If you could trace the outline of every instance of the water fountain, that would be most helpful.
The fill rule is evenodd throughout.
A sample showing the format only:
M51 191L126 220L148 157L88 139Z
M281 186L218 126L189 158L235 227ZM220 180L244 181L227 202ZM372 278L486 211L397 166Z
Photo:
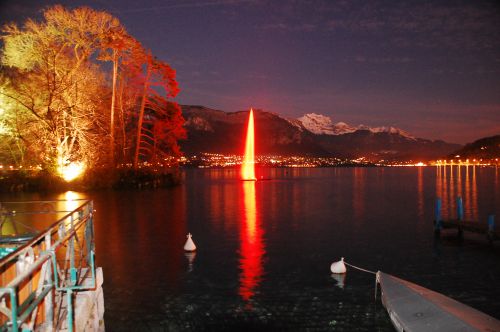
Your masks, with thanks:
M245 149L244 157L242 165L241 172L242 180L249 181L256 181L255 170L255 151L254 146L255 142L254 131L254 126L253 109L250 109L247 131Z

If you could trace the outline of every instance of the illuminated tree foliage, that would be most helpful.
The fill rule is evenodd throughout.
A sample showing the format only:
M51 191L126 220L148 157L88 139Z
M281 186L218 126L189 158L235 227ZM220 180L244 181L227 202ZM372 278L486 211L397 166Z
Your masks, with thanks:
M40 165L45 169L55 173L71 164L79 163L88 167L133 164L137 167L143 162L161 163L169 156L178 156L180 152L176 141L186 135L182 126L184 121L177 105L170 100L178 93L174 71L165 63L154 58L139 42L129 35L117 19L105 12L95 11L87 7L68 10L61 6L55 6L44 11L44 19L41 23L29 20L21 27L9 25L3 27L3 47L1 59L0 86L0 135L2 139L0 146L0 158L21 165ZM107 61L113 63L111 72L105 71Z
M135 81L138 86L142 86L142 92L140 96L141 101L137 121L137 131L135 141L134 168L137 168L140 156L150 159L156 160L162 141L170 142L168 146L171 154L178 155L179 149L176 142L178 138L182 138L185 134L182 124L180 110L177 105L172 105L167 99L175 97L179 90L175 78L175 73L169 65L162 62L155 58L148 52L141 54L131 62L131 72L136 73L135 77Z
M4 83L0 85L0 160L8 161L12 164L21 165L24 163L25 154L26 150L25 145L21 138L18 134L19 130L19 125L25 121L22 118L22 114L17 114L14 101L6 97L2 92L6 90L7 84Z

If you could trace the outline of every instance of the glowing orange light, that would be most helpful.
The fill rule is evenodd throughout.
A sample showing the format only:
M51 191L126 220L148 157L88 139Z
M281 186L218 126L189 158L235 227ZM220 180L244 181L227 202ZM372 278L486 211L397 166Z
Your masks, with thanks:
M262 260L265 250L263 240L262 230L257 218L257 213L255 191L255 182L249 182L243 182L244 208L244 223L241 229L241 248L240 269L241 267L239 294L247 302L255 293L255 289L259 284L263 273Z
M71 163L58 168L59 173L64 180L68 182L69 182L75 179L80 176L83 172L85 168L84 164L80 162L76 163Z
M246 138L245 151L244 157L241 170L241 175L243 180L256 180L255 171L255 163L254 140L255 142L254 133L254 124L253 111L254 110L250 109Z

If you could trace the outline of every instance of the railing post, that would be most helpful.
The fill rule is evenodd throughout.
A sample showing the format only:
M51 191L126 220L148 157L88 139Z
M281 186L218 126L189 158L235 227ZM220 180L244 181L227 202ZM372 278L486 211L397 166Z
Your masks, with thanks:
M72 296L72 292L71 288L68 288L67 291L67 327L69 332L73 332L73 309Z
M54 331L53 324L54 313L53 306L54 301L53 297L54 295L52 290L47 296L44 302L45 324L46 322L47 331ZM49 285L52 281L52 263L50 258L45 264L46 265L45 272L46 277L45 278L45 283ZM52 246L51 241L51 234L49 231L45 237L45 249L46 251L50 250L51 246Z
M91 261L90 260L90 252L94 249L93 246L93 222L92 215L90 214L85 227L85 233L84 231L86 247L87 262L90 266Z
M9 290L11 301L11 315L12 327L12 331L18 331L18 320L17 322L18 314L17 294L17 293L15 288L11 287L7 290Z
M434 230L436 235L439 235L442 228L441 208L442 205L441 198L437 197L436 200L435 213Z
M457 218L458 222L457 227L457 234L460 240L464 239L463 238L463 232L461 220L462 222L464 218L463 203L462 197L458 196L457 199Z
M77 271L75 267L75 260L74 239L74 235L72 235L69 240L70 260L70 281L71 285L75 285L77 280ZM74 217L72 213L70 218L71 222L71 231L75 230L74 229Z
M487 237L489 242L492 243L493 239L494 241L495 231L495 219L494 221L495 216L493 215L489 215L488 218L488 226Z
M457 199L457 217L458 221L463 221L464 216L463 203L462 197L458 196Z

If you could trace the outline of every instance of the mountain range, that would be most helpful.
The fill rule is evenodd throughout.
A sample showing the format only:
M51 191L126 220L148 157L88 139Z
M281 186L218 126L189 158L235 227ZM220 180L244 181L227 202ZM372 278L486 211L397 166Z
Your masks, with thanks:
M257 155L276 155L289 156L294 155L318 157L333 157L354 159L363 157L368 161L421 160L430 160L446 156L463 147L457 144L453 144L442 141L417 138L400 129L392 127L385 127L351 126L343 122L333 123L329 117L313 113L305 115L298 119L288 119L274 113L256 109L254 113L255 123L255 150ZM248 116L248 111L226 112L201 106L182 105L182 110L188 135L187 139L181 142L181 148L186 155L191 156L202 152L226 154L242 154L245 139Z

